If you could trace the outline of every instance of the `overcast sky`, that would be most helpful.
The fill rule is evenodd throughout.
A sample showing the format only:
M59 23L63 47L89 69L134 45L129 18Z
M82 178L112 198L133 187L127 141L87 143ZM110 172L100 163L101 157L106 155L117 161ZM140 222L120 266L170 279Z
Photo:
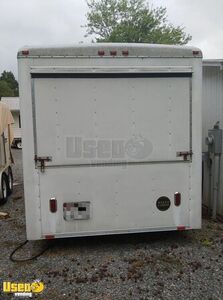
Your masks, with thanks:
M17 73L16 58L16 54L18 49L25 45L42 45L51 44L78 43L82 41L88 41L84 37L85 29L80 27L86 23L85 15L87 10L85 0L0 0L0 73L5 69ZM194 37L190 43L201 48L205 58L223 58L223 20L222 16L223 8L223 0L151 0L150 2L155 6L161 5L167 8L169 21L175 25L183 25L186 31Z

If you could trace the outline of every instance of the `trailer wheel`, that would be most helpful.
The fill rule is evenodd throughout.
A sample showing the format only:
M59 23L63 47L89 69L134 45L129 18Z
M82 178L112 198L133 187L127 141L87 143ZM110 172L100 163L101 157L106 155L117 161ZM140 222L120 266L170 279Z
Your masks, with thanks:
M8 170L8 191L7 195L10 196L12 194L13 190L13 175L11 167L9 167Z
M1 186L0 201L0 205L4 205L2 204L6 203L8 195L8 178L6 174L4 172L1 177Z
M19 140L16 144L17 149L22 149L22 142L20 141Z

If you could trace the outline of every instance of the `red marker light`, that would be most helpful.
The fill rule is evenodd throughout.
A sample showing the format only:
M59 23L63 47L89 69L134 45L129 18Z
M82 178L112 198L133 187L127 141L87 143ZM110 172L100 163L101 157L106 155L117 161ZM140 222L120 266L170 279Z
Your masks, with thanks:
M123 56L128 56L129 55L129 51L127 50L123 50L122 53Z
M29 50L22 50L22 55L29 55Z
M105 51L101 50L99 50L98 53L99 56L104 56L105 55Z
M174 194L174 200L175 206L180 206L181 202L181 193L177 192Z
M45 239L52 240L50 239L55 239L55 236L53 235L45 235Z
M178 231L182 231L186 230L186 227L182 225L178 226L177 229Z
M199 55L200 53L200 51L193 51L193 55Z
M49 201L50 210L53 214L54 213L57 211L57 202L56 198L51 198Z

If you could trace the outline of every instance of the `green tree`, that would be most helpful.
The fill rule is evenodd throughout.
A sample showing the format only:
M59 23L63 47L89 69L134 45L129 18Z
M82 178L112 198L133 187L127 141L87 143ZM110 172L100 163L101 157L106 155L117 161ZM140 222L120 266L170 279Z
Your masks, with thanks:
M2 96L3 97L12 97L14 96L14 92L7 83L6 81L2 80L0 80L0 100Z
M9 88L13 91L13 95L11 96L18 96L19 93L18 88L18 83L13 74L11 71L3 71L3 72L0 77L0 81L6 82Z
M89 11L87 14L87 24L85 25L87 32L86 36L94 35L96 42L121 42L148 43L171 44L180 44L182 45L187 43L191 40L191 36L185 33L183 27L179 26L174 26L168 22L166 8L160 7L154 8L148 4L146 0L87 0Z

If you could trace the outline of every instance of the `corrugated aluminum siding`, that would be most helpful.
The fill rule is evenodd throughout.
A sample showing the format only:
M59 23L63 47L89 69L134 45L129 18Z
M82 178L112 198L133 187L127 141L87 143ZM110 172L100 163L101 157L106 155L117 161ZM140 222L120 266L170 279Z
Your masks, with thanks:
M21 138L22 132L21 133L20 119L19 121L20 116L20 112L18 111L12 111L12 113L14 120L14 124L12 126L14 134L14 137L17 138Z
M203 123L202 144L202 151L206 153L208 148L205 143L205 139L208 134L208 129L211 129L217 121L220 121L220 126L223 130L223 72L220 67L204 66L203 69L203 87L202 110ZM206 163L204 163L203 194L203 203L208 206L208 201L209 197L208 193L209 187L209 172ZM217 212L223 217L223 154L221 160L221 170L220 183L219 202Z

